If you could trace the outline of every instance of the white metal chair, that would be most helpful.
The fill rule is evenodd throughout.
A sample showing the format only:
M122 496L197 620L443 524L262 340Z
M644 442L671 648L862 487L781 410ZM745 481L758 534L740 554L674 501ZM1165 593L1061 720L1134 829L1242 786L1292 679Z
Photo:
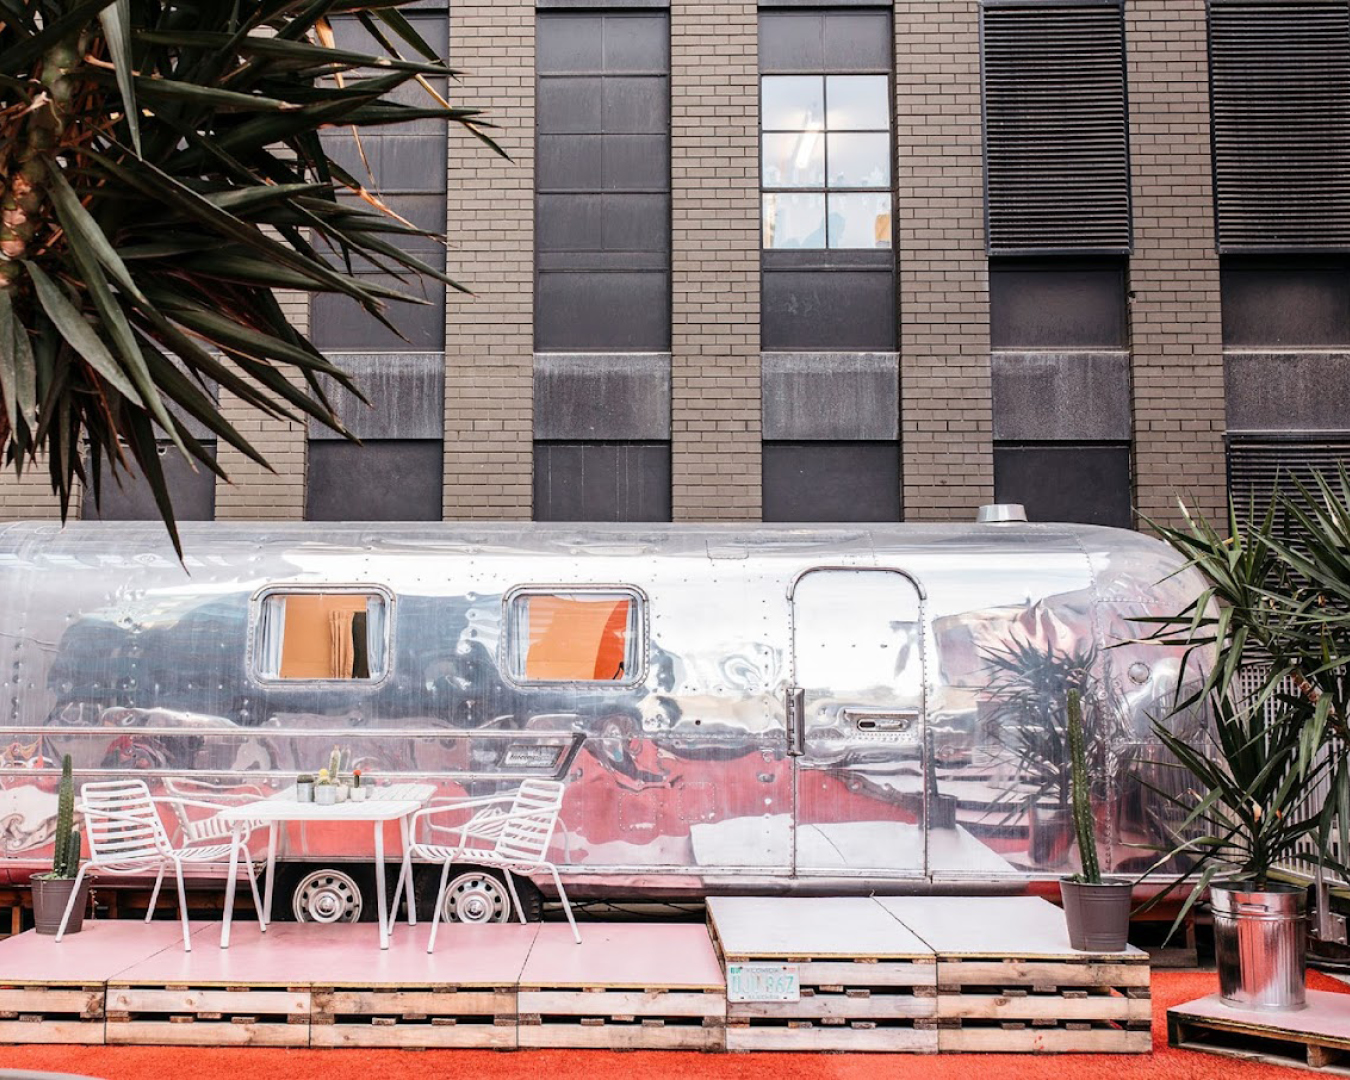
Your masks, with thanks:
M229 807L250 803L264 798L263 792L255 787L242 791L223 791L213 786L191 778L171 778L165 778L164 787L169 794L155 798L155 802L166 804L173 810L175 820L172 841L175 846L194 847L205 844L225 844L224 861L228 861L230 843L236 823L219 820L219 812ZM250 821L242 825L242 832L247 835L262 827L262 822ZM211 810L210 815L192 814L192 810Z
M84 821L91 856L81 863L72 893L54 941L60 943L86 873L94 870L124 875L141 873L151 864L159 867L145 922L151 922L166 869L172 864L176 877L185 952L191 950L191 937L182 867L184 863L218 862L229 856L231 844L200 843L177 847L172 845L159 815L158 805L143 780L121 780L84 783L77 809ZM244 848L245 862L261 929L267 928L251 854ZM201 802L201 806L219 812L220 806Z
M458 860L501 870L521 923L526 921L512 877L513 873L526 876L544 869L551 875L576 942L582 943L557 867L547 860L547 852L558 821L565 786L559 781L533 779L525 781L514 794L460 800L416 812L412 819L410 857L443 864L427 950L433 952L452 863ZM446 844L417 842L418 828L424 819L431 832L457 835L457 842ZM455 826L434 822L439 815L474 811L467 821ZM396 913L403 887L412 887L408 874L401 874L390 911Z

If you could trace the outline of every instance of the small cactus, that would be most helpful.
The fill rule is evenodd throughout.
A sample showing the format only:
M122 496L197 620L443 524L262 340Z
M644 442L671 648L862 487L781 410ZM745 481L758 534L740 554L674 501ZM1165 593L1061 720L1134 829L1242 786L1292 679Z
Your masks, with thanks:
M74 823L74 790L72 757L68 754L63 757L61 778L58 795L58 808L53 857L52 876L58 878L73 878L76 872L79 852L78 839ZM70 858L70 839L73 833L77 836L74 860Z
M1071 784L1073 817L1081 861L1081 880L1090 884L1102 884L1091 803L1080 692L1072 689L1068 694L1068 735L1071 763Z
M329 763L327 771L330 777L335 778L340 774L342 756L340 748L335 745L330 755Z
M81 859L82 841L81 831L78 825L72 828L69 834L66 857L66 877L73 879L77 876Z

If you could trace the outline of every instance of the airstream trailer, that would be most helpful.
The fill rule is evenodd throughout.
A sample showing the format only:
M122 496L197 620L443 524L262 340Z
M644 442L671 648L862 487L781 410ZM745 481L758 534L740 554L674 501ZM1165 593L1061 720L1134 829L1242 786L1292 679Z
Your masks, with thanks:
M181 526L186 559L179 563L157 522L0 525L0 880L22 883L50 857L61 757L71 754L79 781L136 775L158 793L220 802L277 793L338 755L378 783L417 778L449 797L509 792L526 777L558 777L568 786L553 855L576 897L696 897L719 891L848 893L1027 888L1073 867L1062 730L1064 690L1079 685L1089 701L1102 863L1131 872L1149 864L1139 845L1157 834L1159 807L1138 774L1160 758L1150 732L1182 676L1182 652L1138 643L1141 617L1179 612L1201 587L1166 546L1131 531L1010 521L943 525L801 526L225 523ZM310 824L284 836L277 906L304 917L358 917L372 880L368 853L347 833ZM507 916L506 892L490 874L465 865L448 895L448 917L479 921Z

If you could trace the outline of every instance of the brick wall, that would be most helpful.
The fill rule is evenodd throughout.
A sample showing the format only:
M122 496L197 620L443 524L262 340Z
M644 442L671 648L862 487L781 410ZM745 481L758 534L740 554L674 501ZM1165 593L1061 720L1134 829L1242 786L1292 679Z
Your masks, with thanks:
M532 506L533 264L535 81L535 7L520 0L470 0L450 6L450 63L463 77L451 86L452 101L488 110L498 127L492 134L512 160L501 159L453 124L449 139L448 194L449 274L475 291L473 297L451 294L447 305L444 515L448 519L530 519Z
M1136 504L1142 516L1156 520L1175 519L1177 494L1209 517L1221 514L1226 502L1224 442L1225 412L1218 258L1213 229L1205 0L1126 0L1126 16L1135 242L1130 268Z
M270 418L222 390L220 401L221 414L258 450L271 466L270 472L223 442L218 444L218 461L231 482L216 481L215 512L217 520L301 520L304 516L306 484L307 429L305 424ZM308 299L302 292L278 293L278 300L293 325L302 332L308 332Z
M901 335L901 391L903 514L907 521L968 519L978 505L992 501L993 485L988 279L985 249L979 26L979 4L973 0L919 1L895 4L897 173L899 198L896 209Z
M761 503L761 412L759 334L760 219L758 141L758 12L755 3L720 3L713 18L704 2L673 0L671 11L672 179L672 512L675 520L759 520Z
M50 476L44 460L34 464L26 465L22 478L16 478L11 468L7 466L0 473L0 521L27 520L51 520L60 518L59 498L51 491ZM71 499L70 518L75 521L81 517L81 496L77 490Z

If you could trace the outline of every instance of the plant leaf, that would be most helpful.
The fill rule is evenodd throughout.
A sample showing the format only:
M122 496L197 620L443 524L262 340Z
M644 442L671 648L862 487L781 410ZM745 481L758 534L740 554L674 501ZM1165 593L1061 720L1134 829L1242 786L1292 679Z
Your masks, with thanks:
M114 0L111 4L99 12L99 18L114 66L132 141L137 157L142 154L138 107L134 85L135 80L131 51L132 38L130 0Z

